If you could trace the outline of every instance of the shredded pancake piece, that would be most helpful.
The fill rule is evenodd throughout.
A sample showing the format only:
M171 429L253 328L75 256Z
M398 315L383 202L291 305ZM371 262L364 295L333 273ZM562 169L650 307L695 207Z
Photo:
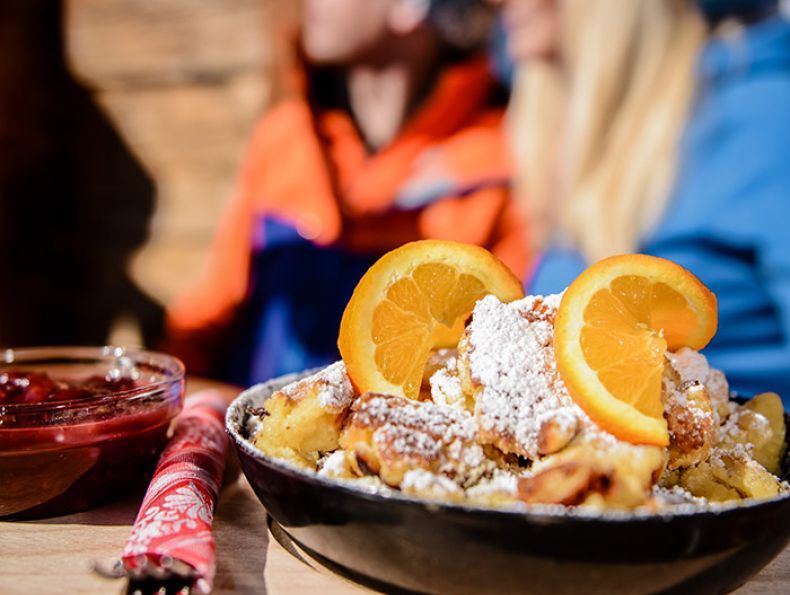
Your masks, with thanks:
M689 349L682 349L677 354L667 353L668 364L665 368L662 384L662 393L664 412L670 437L668 465L670 469L692 466L706 459L718 438L718 414L710 398L705 383L711 373L704 356Z
M337 362L317 373L287 386L273 394L264 404L264 414L254 441L257 447L268 455L287 460L297 465L315 470L323 455L338 448L338 439L349 407L355 396L343 362Z
M343 411L350 405L354 395L353 387L347 374L345 365L343 361L338 361L321 370L317 373L283 388L278 393L293 401L297 401L309 396L314 396L322 409L332 413L339 413Z
M664 469L665 455L660 447L625 443L605 434L582 436L561 452L535 463L529 475L519 479L519 496L525 503L541 503L594 506L600 508L631 508L645 504L652 496L651 489Z
M533 459L563 449L578 432L586 416L572 400L557 371L552 343L554 322L561 295L530 296L506 305L493 296L486 296L475 305L471 320L459 345L459 364L462 378L469 389L473 391L481 441L495 446L507 453L513 453Z
M450 357L445 360L443 366L433 370L429 379L431 400L436 404L449 406L460 409L465 409L468 404L458 372L457 357Z
M462 486L473 485L484 475L493 470L494 464L485 457L482 447L475 442L476 430L474 417L464 411L427 402L416 401L396 396L373 393L365 393L354 402L348 423L340 438L340 446L354 456L361 473L377 474L390 486L399 486L406 472L412 469L420 469L442 475Z

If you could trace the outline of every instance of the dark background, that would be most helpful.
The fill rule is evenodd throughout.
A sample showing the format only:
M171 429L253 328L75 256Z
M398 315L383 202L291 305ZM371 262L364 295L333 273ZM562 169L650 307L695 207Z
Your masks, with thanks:
M293 3L268 0L3 0L0 4L0 300L0 346L102 344L109 341L154 344L162 328L162 306L187 286L208 250L218 216L232 191L236 168L255 119L276 94L273 78L277 54L269 33L293 13Z

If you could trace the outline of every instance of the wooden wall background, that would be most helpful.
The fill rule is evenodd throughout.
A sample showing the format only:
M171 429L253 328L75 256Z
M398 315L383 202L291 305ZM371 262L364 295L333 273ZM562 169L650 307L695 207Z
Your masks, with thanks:
M133 260L133 276L150 294L164 302L172 298L194 273L206 251L218 217L233 188L236 171L254 121L273 97L271 76L277 55L272 41L275 28L289 15L290 0L67 0L66 23L68 59L75 74L93 90L96 99L157 183L157 204L150 242Z
M37 257L0 270L18 285L37 284L37 296L80 277L84 282L63 290L70 295L42 297L36 304L5 287L0 296L0 344L101 341L103 331L113 342L141 343L139 316L155 318L157 309L185 287L198 270L208 250L218 218L233 191L237 169L255 120L278 94L274 73L281 57L274 34L294 18L299 2L290 0L3 0L0 17L0 250L24 255L27 238L37 230L36 213L46 213L46 240ZM102 251L103 243L86 239L102 221L111 221L108 241L123 234L121 228L147 225L140 218L148 218L148 235L138 229L102 266L91 264L84 270L56 262L65 245L70 260ZM51 334L46 328L63 324L75 315L71 330ZM36 188L40 181L52 176L54 162L62 165L48 187ZM36 330L32 329L45 311L53 314ZM93 318L102 318L89 332L79 333ZM108 280L119 267L126 269L113 284ZM68 224L54 212L75 213ZM91 143L97 133L109 142ZM121 295L136 294L130 306Z

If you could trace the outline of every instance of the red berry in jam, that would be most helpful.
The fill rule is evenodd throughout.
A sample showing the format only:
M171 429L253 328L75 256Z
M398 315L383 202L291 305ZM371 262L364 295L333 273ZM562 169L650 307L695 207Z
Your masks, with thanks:
M38 403L51 400L51 396L58 391L58 385L46 374L30 372L15 372L11 371L0 373L0 403L16 404L21 403Z
M131 390L137 386L136 381L130 378L108 378L100 376L93 376L80 380L60 380L54 379L45 373L16 371L0 372L0 404L28 404L81 399L120 391Z

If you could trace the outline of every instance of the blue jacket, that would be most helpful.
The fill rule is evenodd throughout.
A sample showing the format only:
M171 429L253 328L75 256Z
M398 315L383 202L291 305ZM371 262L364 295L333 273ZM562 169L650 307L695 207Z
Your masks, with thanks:
M782 395L786 408L790 403L790 23L776 17L747 28L741 38L709 41L701 57L698 100L684 134L673 196L663 220L643 242L638 251L671 259L691 270L717 295L719 306L719 332L704 352L712 365L725 371L733 390L747 395L770 390ZM587 266L577 253L553 248L544 254L527 289L534 293L560 292Z

